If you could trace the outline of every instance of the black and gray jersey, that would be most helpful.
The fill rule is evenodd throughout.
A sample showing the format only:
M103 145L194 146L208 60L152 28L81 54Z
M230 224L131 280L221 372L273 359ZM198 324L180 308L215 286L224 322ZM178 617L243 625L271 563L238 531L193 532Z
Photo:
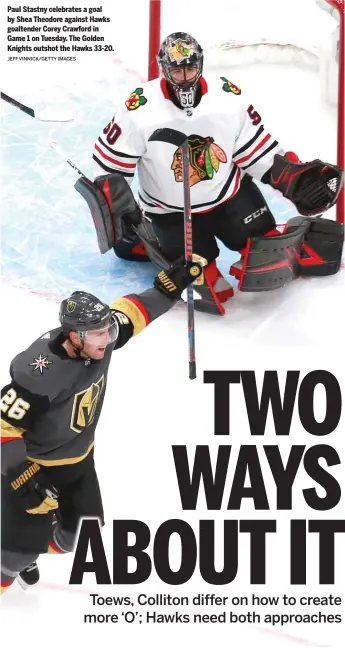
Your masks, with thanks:
M175 303L154 289L150 289L139 295L128 295L113 302L110 306L118 331L115 343L107 347L101 361L80 357L71 359L62 345L65 339L61 327L46 332L13 359L10 368L11 381L1 391L2 473L27 459L44 466L73 464L84 460L93 449L95 432L101 411L106 390L108 370L113 351L122 347L152 321L167 311Z

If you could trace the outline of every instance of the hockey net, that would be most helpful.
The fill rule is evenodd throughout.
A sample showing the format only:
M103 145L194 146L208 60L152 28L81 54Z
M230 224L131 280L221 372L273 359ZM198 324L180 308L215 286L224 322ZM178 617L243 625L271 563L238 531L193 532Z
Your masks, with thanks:
M160 41L169 33L176 31L186 31L192 33L203 46L205 54L205 74L224 74L236 84L246 88L268 119L271 129L287 149L294 149L302 159L320 158L344 166L344 0L290 0L285 6L275 0L246 0L213 0L212 4L202 4L196 0L189 0L179 12L172 0L150 0L150 23L148 73L149 78L154 78L158 73L155 58ZM344 191L333 216L344 223Z

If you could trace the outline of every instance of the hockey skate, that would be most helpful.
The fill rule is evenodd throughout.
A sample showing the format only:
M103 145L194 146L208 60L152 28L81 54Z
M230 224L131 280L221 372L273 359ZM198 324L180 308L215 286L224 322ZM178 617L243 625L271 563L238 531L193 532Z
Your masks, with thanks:
M17 580L21 587L25 590L31 586L36 584L39 580L40 576L38 567L36 562L33 562L27 567L22 571L18 574Z

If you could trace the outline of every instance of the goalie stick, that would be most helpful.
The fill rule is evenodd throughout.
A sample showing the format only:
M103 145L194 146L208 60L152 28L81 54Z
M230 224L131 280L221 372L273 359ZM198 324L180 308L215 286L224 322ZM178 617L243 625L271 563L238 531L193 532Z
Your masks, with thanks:
M185 258L186 262L193 262L192 218L190 200L189 169L189 159L188 136L181 132L170 128L161 128L153 132L148 141L160 141L169 143L181 149L182 153L183 190L184 204L183 213L184 219L184 236ZM189 379L196 379L195 338L195 323L194 308L193 285L188 285L187 291L188 329L189 355Z
M17 108L26 114L40 121L45 122L70 122L75 119L69 115L63 114L50 114L49 110L47 111L37 111L2 92L1 93L1 99Z

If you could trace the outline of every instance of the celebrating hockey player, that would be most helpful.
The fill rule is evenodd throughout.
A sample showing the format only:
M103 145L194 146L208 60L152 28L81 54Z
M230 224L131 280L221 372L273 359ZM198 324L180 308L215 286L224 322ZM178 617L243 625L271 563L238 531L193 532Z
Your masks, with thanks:
M12 361L10 371L12 382L2 389L1 408L2 452L1 456L2 478L1 503L2 529L1 589L6 590L17 577L23 588L39 581L39 574L36 559L40 553L64 553L72 550L79 521L82 517L96 517L103 523L102 501L93 459L94 436L103 403L112 351L122 347L151 322L169 310L180 298L182 291L202 273L199 263L185 263L179 260L166 271L162 270L155 279L153 288L138 295L132 294L118 299L108 306L91 294L77 291L62 302L60 309L60 327L45 333Z
M194 287L203 298L194 304L199 308L223 314L223 304L233 293L231 286L222 276L215 263L219 252L216 237L230 249L241 252L241 262L229 270L239 281L239 288L248 291L268 290L283 286L299 274L318 275L333 274L339 270L343 240L343 226L333 221L316 218L336 203L342 186L343 175L339 167L317 160L303 164L294 153L285 153L277 140L265 128L261 114L245 97L239 87L225 77L207 80L203 75L203 52L198 42L187 33L178 32L166 37L157 56L162 76L137 88L119 104L115 115L95 143L93 158L96 163L96 179L87 188L81 179L75 185L89 203L95 221L101 252L113 248L118 256L129 259L151 259L164 268L183 253L184 245L183 211L184 206L182 152L174 140L174 131L188 136L189 156L189 181L193 228L193 250L208 261L203 273L202 284ZM300 215L287 223L283 232L276 230L274 216L252 177L271 185L294 203ZM138 168L140 210L128 188Z

